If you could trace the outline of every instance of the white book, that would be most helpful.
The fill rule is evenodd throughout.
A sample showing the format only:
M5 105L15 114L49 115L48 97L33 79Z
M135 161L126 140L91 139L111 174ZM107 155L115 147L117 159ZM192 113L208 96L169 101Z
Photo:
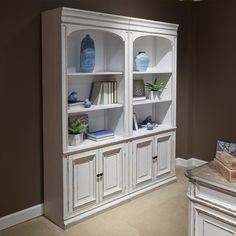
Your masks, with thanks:
M114 103L117 103L117 83L118 82L114 81Z
M114 101L114 82L111 82L111 102L113 105Z
M103 104L105 105L109 104L109 97L108 84L109 83L105 82L103 84Z

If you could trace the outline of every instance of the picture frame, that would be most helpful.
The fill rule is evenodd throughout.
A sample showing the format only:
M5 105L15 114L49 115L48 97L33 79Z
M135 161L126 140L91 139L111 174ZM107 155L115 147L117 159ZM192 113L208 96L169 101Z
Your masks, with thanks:
M133 100L144 100L146 99L145 92L144 80L142 79L134 79L133 82Z

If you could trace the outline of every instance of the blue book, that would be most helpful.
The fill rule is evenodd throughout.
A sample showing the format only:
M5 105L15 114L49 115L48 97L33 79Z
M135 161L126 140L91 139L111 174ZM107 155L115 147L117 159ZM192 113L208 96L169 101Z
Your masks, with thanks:
M89 131L88 136L95 138L100 138L107 137L115 135L114 134L112 130L97 130L99 131L90 132Z

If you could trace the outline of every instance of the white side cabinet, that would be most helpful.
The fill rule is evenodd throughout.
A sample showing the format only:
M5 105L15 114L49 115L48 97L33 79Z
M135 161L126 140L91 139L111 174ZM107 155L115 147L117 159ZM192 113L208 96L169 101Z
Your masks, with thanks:
M189 199L189 236L236 236L236 186L234 183L230 183L219 174L216 170L214 166L213 162L210 163L186 172L186 175L189 179L189 186L187 195Z
M93 12L67 8L62 7L50 10L42 13L42 44L43 78L43 126L44 166L44 198L45 216L61 227L65 228L79 221L103 210L118 204L140 194L175 180L175 141L176 119L176 69L177 31L178 25L174 24L141 19ZM88 124L89 132L101 130L113 130L114 138L99 141L86 138L77 146L70 146L68 131L69 122L71 118L82 119ZM94 61L94 69L89 72L82 72L80 60L80 52L82 40L89 35L94 43L95 50ZM148 89L136 87L142 84L155 82L164 84L165 88L158 97L150 97ZM146 71L137 71L134 65L134 58L144 50L149 59L149 63ZM77 92L80 101L97 96L97 100L88 109L80 102L72 104L68 103L68 96L73 92ZM159 125L152 130L148 130L144 122L150 115L152 120ZM139 127L133 125L135 116ZM136 98L141 90L142 99Z

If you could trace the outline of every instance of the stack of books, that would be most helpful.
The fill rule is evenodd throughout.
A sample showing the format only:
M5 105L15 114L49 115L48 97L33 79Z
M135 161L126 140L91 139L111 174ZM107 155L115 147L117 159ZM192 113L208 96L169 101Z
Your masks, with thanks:
M224 151L217 151L216 153L216 157L214 158L214 162L216 170L225 178L230 182L236 182L236 157Z
M107 82L100 81L96 81L91 84L89 99L93 104L93 105L97 105L104 104L102 105L112 104L116 104L117 102L117 82L115 81L105 81Z
M94 141L102 141L112 138L114 138L114 134L112 130L97 130L99 131L91 132L90 132L87 134L88 138Z

